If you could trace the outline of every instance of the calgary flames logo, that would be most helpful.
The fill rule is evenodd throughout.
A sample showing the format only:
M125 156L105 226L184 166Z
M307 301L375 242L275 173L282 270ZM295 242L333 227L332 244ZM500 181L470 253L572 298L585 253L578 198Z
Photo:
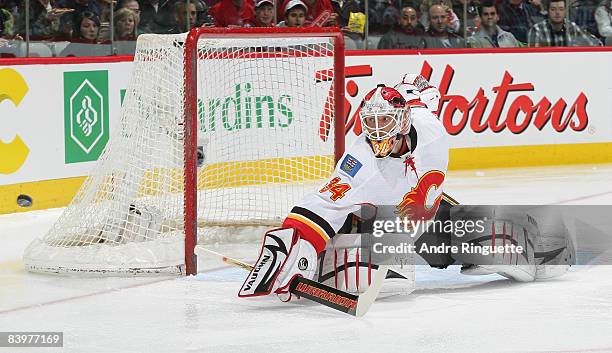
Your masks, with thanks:
M411 191L404 195L403 199L396 207L396 212L402 217L406 217L412 220L428 220L433 218L439 206L442 196L442 192L431 202L428 198L428 193L433 192L432 188L440 189L446 175L440 171L434 170L426 173L419 179L415 187L412 188Z

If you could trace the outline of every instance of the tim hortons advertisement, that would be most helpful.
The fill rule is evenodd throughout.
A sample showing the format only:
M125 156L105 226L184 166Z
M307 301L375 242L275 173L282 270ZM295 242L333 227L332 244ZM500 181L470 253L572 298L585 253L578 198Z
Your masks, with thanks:
M380 55L347 57L346 78L346 114L347 140L351 140L362 131L356 110L364 93L379 83L393 85L399 82L404 73L420 73L433 85L439 88L442 95L437 113L451 137L451 147L481 147L609 142L612 136L611 75L604 74L600 71L612 57L612 53L533 53L426 55Z

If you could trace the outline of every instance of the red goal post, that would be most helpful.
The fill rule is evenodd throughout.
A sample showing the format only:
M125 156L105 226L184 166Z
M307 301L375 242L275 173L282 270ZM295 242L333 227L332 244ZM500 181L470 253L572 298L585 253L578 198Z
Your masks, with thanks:
M187 275L197 274L197 263L194 251L197 241L197 184L197 157L198 105L197 101L198 73L198 41L203 38L209 39L214 38L224 39L231 38L329 38L333 44L333 80L331 92L333 92L334 155L336 163L344 152L344 54L344 37L338 28L315 28L311 27L303 28L216 28L198 27L190 31L185 42L184 99L184 189L185 261L185 270Z

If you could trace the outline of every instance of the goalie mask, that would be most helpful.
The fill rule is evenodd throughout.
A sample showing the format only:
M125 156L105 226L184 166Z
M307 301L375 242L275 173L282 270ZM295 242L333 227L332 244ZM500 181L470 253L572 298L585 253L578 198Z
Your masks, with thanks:
M406 102L404 98L396 89L380 84L376 88L369 92L365 97L359 113L363 131L368 139L374 153L377 158L385 158L390 154L397 143L401 140L401 136L407 134L411 126L410 111L406 106Z

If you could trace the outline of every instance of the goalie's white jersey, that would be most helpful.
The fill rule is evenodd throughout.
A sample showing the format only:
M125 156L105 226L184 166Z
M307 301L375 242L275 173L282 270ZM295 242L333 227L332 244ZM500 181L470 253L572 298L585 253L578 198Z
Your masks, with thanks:
M428 219L432 218L437 210L442 194L442 188L448 165L448 144L446 131L438 119L424 107L413 107L411 112L413 120L411 130L408 136L410 152L398 157L376 158L363 133L346 151L330 178L315 192L309 194L290 211L282 226L296 227L302 236L312 242L319 253L323 249L326 243L342 226L349 214L358 211L362 204L383 205L396 205L399 211L412 206L420 207L426 214L419 216Z

